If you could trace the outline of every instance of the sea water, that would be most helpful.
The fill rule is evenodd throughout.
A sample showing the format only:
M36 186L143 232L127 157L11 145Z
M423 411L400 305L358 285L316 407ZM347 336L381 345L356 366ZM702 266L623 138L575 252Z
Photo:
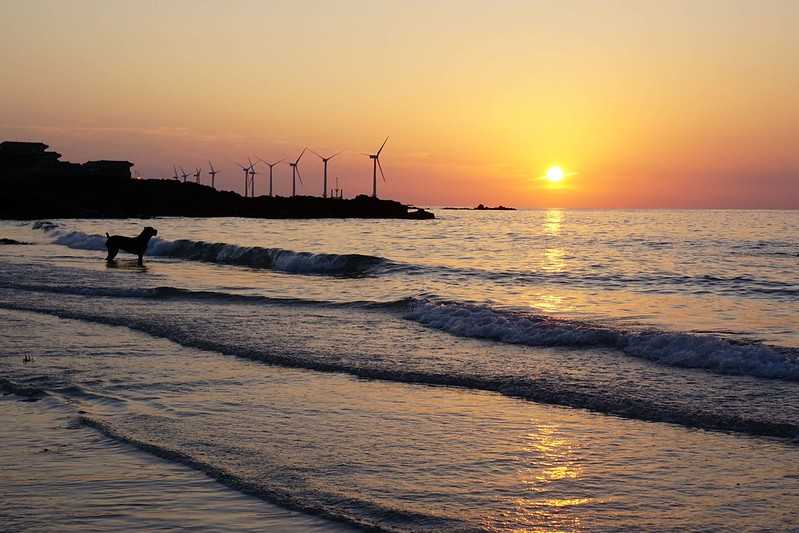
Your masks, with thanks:
M759 529L799 527L795 512L799 500L799 211L536 210L489 212L436 210L435 221L193 219L8 221L0 223L0 236L33 243L0 247L0 384L7 390L34 397L45 394L73 406L81 424L205 472L224 483L282 505L355 525L394 531L489 530ZM136 235L145 224L158 228L142 267L123 253L111 265L104 262L104 233Z

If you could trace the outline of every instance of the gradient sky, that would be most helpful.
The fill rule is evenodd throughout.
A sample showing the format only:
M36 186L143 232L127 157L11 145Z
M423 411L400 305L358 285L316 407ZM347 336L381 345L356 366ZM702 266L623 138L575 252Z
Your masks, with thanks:
M0 139L43 140L70 160L129 159L145 177L169 177L173 163L191 169L212 159L223 172L217 178L220 187L241 191L243 180L233 161L258 156L268 159L295 156L306 145L320 152L347 151L331 163L330 177L340 176L347 196L371 190L371 163L360 152L375 151L387 134L391 136L382 158L388 181L379 185L380 195L423 205L507 204L522 207L726 207L799 208L799 0L625 1L234 1L0 0ZM301 164L307 194L321 194L321 162L308 153ZM556 189L540 178L552 164L561 164L571 175ZM290 192L288 166L277 170L276 192ZM264 175L260 175L256 193L265 191Z

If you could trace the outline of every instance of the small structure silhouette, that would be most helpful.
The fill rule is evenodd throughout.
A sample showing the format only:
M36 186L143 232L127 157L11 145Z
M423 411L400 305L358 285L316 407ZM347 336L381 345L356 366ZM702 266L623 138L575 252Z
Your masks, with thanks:
M61 154L54 151L48 151L49 145L42 143L36 142L0 141L0 176L9 175L34 179L44 177L55 177L67 179L91 178L122 180L131 178L131 170L133 163L126 161L103 160L91 161L81 164L60 161Z

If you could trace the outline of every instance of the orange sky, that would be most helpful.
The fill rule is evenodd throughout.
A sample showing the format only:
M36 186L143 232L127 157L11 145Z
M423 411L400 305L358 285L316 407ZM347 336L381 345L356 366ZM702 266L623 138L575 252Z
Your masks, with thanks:
M258 156L268 159L295 156L306 145L320 152L345 151L330 166L330 177L340 176L347 196L371 190L371 164L360 152L375 151L387 134L391 136L382 158L388 181L379 185L380 195L423 205L503 204L524 207L744 207L799 208L799 40L796 36L799 2L793 1L474 1L286 2L246 1L1 1L0 33L2 80L0 139L44 140L71 161L114 157L132 160L145 177L170 176L173 163L192 169L212 159L223 172L217 178L220 187L241 191L243 180L233 161ZM301 166L307 194L321 194L321 161L307 153ZM556 162L572 174L556 189L539 178ZM290 191L288 166L277 170L277 193ZM264 175L260 175L256 193L265 191Z

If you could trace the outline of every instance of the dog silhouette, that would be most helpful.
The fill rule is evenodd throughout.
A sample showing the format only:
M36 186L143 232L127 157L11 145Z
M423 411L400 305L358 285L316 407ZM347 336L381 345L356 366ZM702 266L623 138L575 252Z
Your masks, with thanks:
M134 237L128 237L116 235L112 236L106 233L107 238L106 245L108 251L108 255L105 261L112 261L116 256L120 250L137 255L139 266L143 266L143 257L150 239L158 233L156 229L148 226L144 228L138 236Z

